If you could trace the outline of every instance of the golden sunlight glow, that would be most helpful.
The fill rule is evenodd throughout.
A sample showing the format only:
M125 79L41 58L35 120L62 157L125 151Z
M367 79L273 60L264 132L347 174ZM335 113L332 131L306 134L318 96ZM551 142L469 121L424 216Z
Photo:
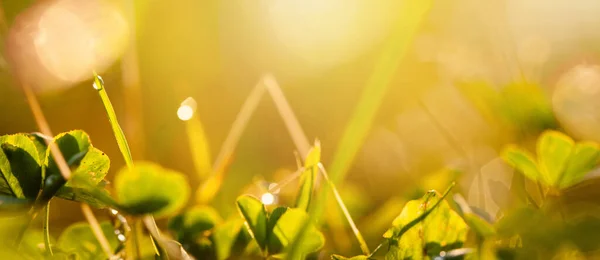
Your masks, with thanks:
M553 94L552 101L554 111L558 120L569 132L582 139L600 141L600 109L600 102L598 102L600 95L600 65L594 64L580 64L570 69L560 77L557 83Z
M69 86L91 78L93 70L101 73L116 61L123 52L127 44L128 25L124 17L117 8L103 1L93 0L86 1L70 0L54 0L50 1L41 1L18 16L8 36L7 45L13 64L21 79L32 85L36 90L47 90Z
M179 119L183 121L187 121L191 119L193 116L195 112L197 105L196 101L191 97L189 97L183 101L177 111L177 115Z
M303 1L273 1L269 2L267 17L267 22L280 46L279 51L286 53L285 57L294 57L300 60L304 65L313 69L326 68L353 59L378 42L389 32L389 28L396 16L391 12L398 1L384 0L380 1L342 0L307 0ZM298 69L303 64L298 64L293 69Z

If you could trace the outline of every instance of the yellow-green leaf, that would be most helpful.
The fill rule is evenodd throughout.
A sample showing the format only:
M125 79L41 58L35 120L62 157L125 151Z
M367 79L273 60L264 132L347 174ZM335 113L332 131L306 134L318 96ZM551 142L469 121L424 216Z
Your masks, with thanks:
M89 136L83 130L74 130L56 135L53 141L58 147L66 161L71 168L71 180L65 182L57 166L54 156L48 148L46 149L44 163L46 167L44 178L44 183L41 200L48 200L53 196L60 196L65 199L74 199L81 202L87 202L77 199L67 187L73 187L73 181L86 179L86 182L97 184L103 180L109 170L110 164L109 158L101 151L92 146Z
M495 229L491 224L484 220L480 217L473 213L464 213L463 217L465 221L471 229L475 232L480 236L486 238L495 235L496 233Z
M268 218L267 228L268 244L267 246L269 254L271 255L275 253L280 253L283 248L281 241L273 234L273 230L281 217L289 208L285 207L278 207L272 211Z
M202 206L197 206L188 210L184 213L176 217L172 218L169 222L169 228L177 233L181 239L177 240L185 239L194 240L205 231L210 230L222 221L221 217L215 209L209 206L200 205Z
M321 150L320 143L317 141L313 147L312 147L307 156L304 165L304 171L301 176L299 181L300 185L299 191L296 200L295 207L307 211L310 204L311 199L312 199L314 183L318 172L319 171L318 164L320 162Z
M163 168L156 164L148 162L137 162L133 168L125 168L119 171L115 177L114 183L118 202L129 214L152 214L157 218L168 216L177 213L186 203L190 195L190 189L184 175L175 171Z
M569 137L559 132L550 130L544 132L538 140L537 145L538 168L541 175L541 179L546 185L557 186L571 154L574 146L574 141Z
M511 166L515 168L524 175L531 180L536 181L541 178L538 169L537 165L532 155L528 152L517 147L518 146L510 145L504 149L501 156L504 161Z
M108 257L104 252L100 244L96 238L89 224L85 222L79 222L81 223L76 223L68 227L60 236L58 240L58 247L66 252L73 252L78 254L83 259L107 259ZM116 248L119 243L115 235L113 226L108 222L101 222L100 226L112 249Z
M399 216L393 221L392 226L384 235L384 237L391 239L391 248L386 259L404 259L408 258L417 259L421 259L424 253L430 256L438 254L440 250L450 250L460 247L466 239L468 228L466 224L460 216L454 211L450 207L447 202L443 199L447 192L443 195L439 195L435 190L427 193L424 197L418 200L409 201ZM414 221L421 219L418 223L414 224ZM428 216L424 214L430 212Z
M16 134L14 135L6 135L0 137L0 171L14 195L19 198L35 198L41 188L42 176L42 172L41 163L37 149L34 143L29 137L24 134Z
M559 180L558 186L561 190L581 181L587 173L597 166L600 156L600 148L598 144L593 142L582 142L576 144L570 156L563 174Z
M243 251L243 248L245 248L249 240L246 232L242 229L244 225L244 221L240 219L234 219L236 220L231 220L224 223L215 227L212 236L212 240L214 244L216 255L218 260L222 260L229 259L232 253L239 253L236 251Z
M252 196L248 195L241 195L237 200L237 206L239 211L241 215L245 220L246 227L253 238L264 252L266 248L267 242L267 220L268 222L267 212L264 205L256 198Z
M290 208L285 211L281 216L273 229L273 235L280 241L282 246L284 249L293 242L299 233L300 229L308 219L308 216L306 212L300 209ZM306 235L306 238L300 246L299 250L300 250L302 254L307 254L315 252L321 249L325 243L325 239L322 233L313 225L309 225Z
M352 257L348 258L343 256L337 255L333 254L335 255L331 255L331 259L334 260L366 260L371 259L368 256L362 255Z

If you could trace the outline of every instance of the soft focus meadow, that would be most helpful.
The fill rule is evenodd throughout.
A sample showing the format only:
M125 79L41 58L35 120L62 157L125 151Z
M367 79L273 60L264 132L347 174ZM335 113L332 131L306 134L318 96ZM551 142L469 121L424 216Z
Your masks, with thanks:
M600 257L600 147L600 33L600 2L591 0L500 0L496 1L382 0L291 0L227 1L203 0L0 0L0 136L0 173L0 237L7 259L155 259L347 259L385 259L596 259ZM49 191L51 175L59 179L55 192ZM36 150L35 160L16 156ZM20 230L16 219L29 220ZM106 244L96 230L105 230ZM33 178L35 189L26 186Z

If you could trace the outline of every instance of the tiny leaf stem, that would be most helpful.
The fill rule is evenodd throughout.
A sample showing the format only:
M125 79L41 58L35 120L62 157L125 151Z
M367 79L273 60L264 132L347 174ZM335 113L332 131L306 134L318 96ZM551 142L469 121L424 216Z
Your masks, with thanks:
M21 85L37 125L42 134L48 136L53 136L52 132L46 119L42 111L38 101L30 86L26 84ZM46 142L55 160L62 177L67 181L71 178L71 171L62 153L56 144L50 139L46 139ZM92 228L92 230L96 229L101 230L101 229L92 212L87 204L81 204L81 208ZM106 238L102 232L94 232L98 241L102 245L103 249L108 248L107 256L113 256ZM37 209L33 208L31 212L29 223L37 216ZM19 243L22 237L22 233L18 239ZM24 228L26 229L28 225Z
M364 255L369 255L371 254L367 244L361 233L353 220L335 185L330 179L322 163L317 163L321 173L326 181L332 192L337 202L353 232L355 236L359 243L361 250Z
M49 227L49 217L50 207L50 203L49 201L46 205L45 210L45 217L43 225L44 238L44 242L46 250L47 250L46 253L50 253L48 254L52 256L54 255L53 252L50 242Z

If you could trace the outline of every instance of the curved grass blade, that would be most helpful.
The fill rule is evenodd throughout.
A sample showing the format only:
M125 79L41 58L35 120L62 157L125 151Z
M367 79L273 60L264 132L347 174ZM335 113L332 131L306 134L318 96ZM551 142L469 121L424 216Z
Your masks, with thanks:
M128 167L133 167L133 161L130 149L129 147L124 133L118 122L117 117L111 102L105 89L104 83L101 77L94 71L94 87L98 92L107 113L108 118L116 140L119 148Z

